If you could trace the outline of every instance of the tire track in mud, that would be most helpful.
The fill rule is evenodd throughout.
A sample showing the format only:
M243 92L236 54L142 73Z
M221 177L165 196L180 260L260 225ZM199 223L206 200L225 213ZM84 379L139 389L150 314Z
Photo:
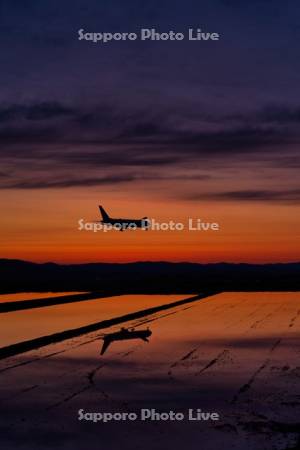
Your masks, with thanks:
M170 368L168 372L168 376L173 380L176 378L173 375L172 371L175 367L180 366L183 361L190 358L193 355L201 348L201 344L199 346L190 351L185 355L170 365ZM265 305L261 303L255 310L248 313L237 321L229 323L224 329L230 329L242 323L247 320L261 310ZM229 355L229 350L225 349L214 358L203 368L199 371L193 375L198 375L205 371L216 364L221 356ZM217 313L222 313L230 306L230 302L228 304L221 306ZM245 300L241 300L234 306L238 306L246 302ZM280 308L284 305L281 303ZM212 310L216 312L216 308ZM245 332L248 333L249 329ZM262 322L265 318L260 321Z
M22 395L32 391L33 390L39 387L41 385L36 384L35 385L31 385L25 388L18 390L18 391L13 393L6 396L1 396L1 401L11 400L15 398L17 398Z
M271 359L269 356L258 368L244 385L242 385L231 401L232 404L236 403L240 396L249 390L259 374L269 365ZM254 323L250 328L255 328L264 321L280 311L285 305L285 301L277 308L271 313L267 314L264 318ZM271 355L273 351L277 348L284 338L283 337L277 338L271 347L269 353ZM300 315L300 310L298 310L295 316L292 317L288 326L288 329L292 327L297 319Z
M298 310L295 316L291 318L291 320L289 324L289 328L292 328L294 325L297 319L299 318L300 314L300 310Z
M260 304L255 310L248 313L237 321L232 322L223 329L230 329L242 323L247 320L254 315L259 311L264 308L265 304ZM197 350L201 349L201 345L200 345L189 352L178 360L171 364L168 372L168 376L173 379L175 378L172 373L172 369L178 366L186 359L195 354ZM194 374L198 375L212 366L219 360L221 354L225 354L229 355L229 350L225 349L209 362L204 368ZM217 313L222 313L230 306L230 302L228 304L221 306ZM245 300L241 300L234 306L238 306L246 302ZM263 322L264 318L256 322ZM279 310L283 305L282 303L278 309ZM216 312L216 308L212 310ZM270 316L269 312L266 316ZM250 331L248 330L245 332L247 333Z
M24 361L8 366L2 369L0 369L0 374L9 370L11 370L19 367L38 362L45 359L49 358L68 351L70 350L70 348L69 348L59 351L50 353L43 356L38 356L35 358L34 358ZM72 347L71 348L72 349L84 344L80 344Z
M265 307L267 305L263 304L261 305L260 305L253 311L245 316L234 322L233 322L226 327L226 329L229 329L241 324L246 320L244 319L248 319L253 316L259 311ZM267 316L273 315L275 312L275 311L272 313L268 313L264 318L257 321L258 322L263 322ZM283 304L278 308L279 311L283 305ZM253 326L249 327L252 328L252 327ZM254 325L256 322L253 324Z
M96 386L95 381L95 377L98 371L110 365L108 361L98 365L84 375L87 380L87 384L80 389L77 390L65 397L61 400L49 406L45 410L47 411L59 407L85 392L92 389ZM103 390L96 392L99 393L107 400L113 401L119 405L126 406L125 402L120 401L112 400L109 394ZM124 356L128 355L125 352Z
M198 348L194 348L194 349L190 351L178 360L171 364L170 368L168 372L168 376L172 377L172 369L176 367L178 365L182 363L182 361L184 361L188 359L196 352Z
M80 395L87 391L91 389L95 386L94 378L97 372L104 367L108 366L108 361L97 366L87 373L84 374L84 378L87 379L87 383L80 388L67 395L61 399L45 408L44 407L44 411L50 411L63 405ZM14 398L25 393L33 390L42 386L44 387L46 383L44 382L38 385L34 385L23 389L9 398ZM105 399L109 399L110 397L104 390L96 392L101 394ZM19 423L26 422L27 418L22 416L18 421ZM12 428L16 425L16 421L7 425L8 428ZM36 422L40 423L44 422L44 418ZM118 403L123 405L123 401ZM74 372L71 373L74 374Z
M198 371L193 375L198 376L207 370L214 366L225 358L229 356L230 352L231 351L227 349L223 349L216 357L212 359L199 371ZM246 335L253 329L257 328L261 324L277 313L285 306L285 302L283 302L270 313L267 313L262 319L258 320L251 325L244 333ZM179 366L183 361L196 353L196 351L202 346L199 346L189 352L184 356L177 361L172 364L168 372L169 379L175 380L172 369ZM237 321L224 328L229 329L235 326L244 322L254 315L259 311L265 307L265 304L262 304L249 314L246 315ZM275 348L279 345L281 339L280 337L272 346L269 352L273 352ZM250 387L253 382L254 382L255 378L260 372L265 367L260 367L255 375L254 380L250 383ZM234 340L230 340L226 345L230 345L234 344ZM247 385L247 383L244 384Z
M87 378L91 386L93 386L95 385L94 378L96 374L99 370L107 365L108 364L102 363L101 364L97 366L87 374Z
M262 318L263 319L258 320L252 324L250 328L255 329L253 328L257 328L258 325L262 323L266 320L272 317L274 313L270 313L266 315Z
M275 309L271 312L267 314L262 318L253 323L250 328L256 328L262 323L274 316L277 313L285 306L285 302L282 302L279 306L279 307Z
M207 370L223 360L224 360L225 357L229 356L229 352L230 353L228 349L223 349L217 356L211 360L199 371L195 372L194 375L195 376L201 375L203 373ZM188 360L191 356L193 356L198 349L199 348L195 348L182 357L181 359L175 362L171 365L169 371L168 370L168 375L173 381L175 378L173 375L172 369L173 369L179 365L184 361Z
M231 402L231 404L233 404L237 402L240 396L249 390L255 381L258 375L269 365L271 358L269 357L264 360L264 361L254 372L246 383L240 387L240 388L233 398ZM269 352L270 355L278 346L281 342L283 338L278 338L274 343L271 348Z
M203 373L210 368L219 362L224 359L224 357L229 355L229 350L227 349L222 350L217 356L208 363L199 371L195 373L195 376L199 375Z
M264 360L264 361L254 372L247 382L243 385L242 385L238 391L234 396L230 403L234 404L238 401L240 396L249 390L255 381L258 375L269 365L271 358L269 357ZM263 318L257 321L252 324L251 329L255 329L259 325L277 313L285 306L285 302L282 302L279 307L274 310L270 313L269 313ZM281 342L283 338L281 337L276 339L269 351L270 356L272 353L278 346Z
M86 386L74 392L68 396L65 397L61 400L51 405L44 409L47 411L51 410L55 408L59 407L64 404L81 394L85 392L90 389L91 389L91 386L89 385Z
M277 338L271 347L269 351L269 357L265 359L263 363L257 368L249 379L245 384L241 386L237 393L234 396L230 403L235 404L239 400L240 396L249 390L259 375L269 364L271 360L271 355L274 350L278 347L284 338L288 331L288 329L281 337ZM257 321L252 324L251 329L257 328L259 325L280 311L287 304L283 301L278 308L277 308L260 320ZM296 320L300 315L300 310L298 310L296 316L292 317L289 324L286 328L291 328Z

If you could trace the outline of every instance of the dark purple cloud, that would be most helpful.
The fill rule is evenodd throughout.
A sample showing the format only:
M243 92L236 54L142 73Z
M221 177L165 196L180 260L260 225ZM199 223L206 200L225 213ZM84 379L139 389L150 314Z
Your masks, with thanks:
M20 2L4 0L1 4L0 25L1 80L0 111L0 152L1 172L10 176L1 177L0 188L33 189L76 186L85 187L126 183L133 186L143 178L156 183L169 180L168 189L177 193L181 180L194 180L196 193L198 180L227 177L234 171L236 181L245 179L253 169L253 180L260 176L260 198L267 200L264 178L273 177L276 170L286 168L283 185L295 191L294 169L299 167L299 127L300 115L298 74L300 70L298 54L299 30L298 19L300 11L299 2L291 1L287 7L281 0L268 1L240 2L236 0L170 1L163 2L156 0L144 4L136 0L130 2L130 7L121 0L95 1L61 2L58 7L51 0ZM82 27L94 31L136 31L142 27L181 31L198 27L219 32L222 39L215 45L188 42L116 42L106 46L79 42L76 31ZM253 191L251 186L241 194L241 200L248 201L246 193ZM224 196L236 191L230 186L223 191Z
M222 192L200 193L193 193L184 197L188 200L205 200L216 201L259 202L274 202L290 204L300 204L300 189L280 190L271 190L273 189L265 190L246 190L226 191Z

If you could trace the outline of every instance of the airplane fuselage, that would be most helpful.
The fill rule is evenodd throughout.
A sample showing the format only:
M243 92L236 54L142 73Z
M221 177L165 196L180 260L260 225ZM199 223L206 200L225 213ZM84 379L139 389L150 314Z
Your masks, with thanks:
M104 210L103 206L99 205L99 209L102 216L102 221L99 222L105 225L112 227L121 231L123 231L127 229L134 229L138 228L147 229L150 225L150 223L146 216L141 219L119 218L114 218L110 217L108 213Z
M118 226L122 229L133 228L148 228L149 224L148 220L146 219L130 219L118 218L120 219L115 218L111 218L108 220L103 220L100 222L107 225Z

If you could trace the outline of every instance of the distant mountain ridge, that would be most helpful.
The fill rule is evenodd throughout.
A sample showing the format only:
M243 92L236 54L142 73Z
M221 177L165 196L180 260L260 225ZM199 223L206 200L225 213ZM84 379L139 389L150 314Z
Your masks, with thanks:
M37 263L12 259L0 259L0 292L14 292L28 290L89 290L149 293L196 293L204 289L237 290L300 290L300 262L263 264L235 263L211 263L207 264L183 262L148 262L116 263L91 263L77 264Z

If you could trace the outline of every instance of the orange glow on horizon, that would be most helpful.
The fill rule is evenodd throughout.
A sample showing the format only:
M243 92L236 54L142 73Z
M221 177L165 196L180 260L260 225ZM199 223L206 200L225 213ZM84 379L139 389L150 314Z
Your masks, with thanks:
M100 193L92 190L65 189L67 190L44 190L23 192L17 191L7 191L1 200L1 211L6 213L2 216L1 227L1 257L28 260L38 262L50 261L64 263L97 262L163 261L218 262L284 262L299 260L299 235L298 226L300 215L300 207L274 204L247 203L203 202L164 201L139 197L141 193L129 198L114 192L101 194L101 200L112 217L126 217L139 218L147 216L162 222L172 221L185 223L185 231L115 231L104 233L78 230L78 220L93 221L100 219L98 208ZM188 231L187 226L188 217L199 218L204 222L217 222L220 226L220 231Z

